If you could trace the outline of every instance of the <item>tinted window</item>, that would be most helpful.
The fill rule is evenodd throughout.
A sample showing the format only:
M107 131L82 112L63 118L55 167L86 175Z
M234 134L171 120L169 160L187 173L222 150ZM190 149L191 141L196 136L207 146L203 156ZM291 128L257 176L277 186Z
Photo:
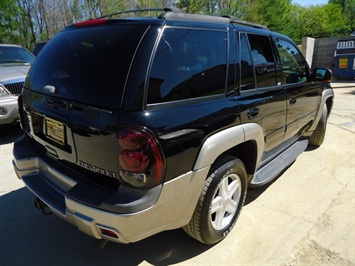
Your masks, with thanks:
M248 34L249 44L250 42L251 53L253 60L254 68L256 76L257 86L259 88L272 86L276 86L275 62L269 37L265 36L259 35Z
M38 43L35 45L35 47L33 53L35 56L38 56L39 53L47 43L47 41L43 41Z
M200 30L176 29L169 28L165 30L158 46L152 66L149 80L148 99L148 104L168 102L173 101L213 95L225 93L227 46L227 38L225 32L206 31Z
M240 50L241 63L240 68L241 66L241 90L255 89L255 84L254 73L253 64L251 56L248 42L245 34L241 34L240 37L240 42L241 52Z
M280 57L283 71L283 83L301 83L307 81L306 75L307 67L306 62L296 47L291 43L285 40L280 39L276 39L277 48L279 52Z
M13 46L14 47L6 46L0 46L0 64L11 63L27 63L32 64L35 58L34 56L25 49L21 47L17 47Z
M80 28L73 30L66 30L61 32L46 45L39 55L33 66L26 86L34 90L40 90L47 85L55 86L57 96L94 105L108 107L116 108L120 107L124 87L128 71L132 61L135 50L146 28L144 25L132 26L112 26L106 25L99 27Z

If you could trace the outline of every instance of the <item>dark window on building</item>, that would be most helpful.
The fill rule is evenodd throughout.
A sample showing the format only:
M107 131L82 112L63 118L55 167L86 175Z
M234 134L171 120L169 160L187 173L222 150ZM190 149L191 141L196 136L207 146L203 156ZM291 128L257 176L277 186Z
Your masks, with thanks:
M200 30L178 29L167 28L164 32L162 36L155 55L150 74L147 101L148 104L161 103L214 95L225 93L225 89L227 57L227 35L225 32Z
M269 37L261 35L248 34L248 35L255 72L256 78L257 87L259 88L272 86L276 86L276 81L275 62L270 41Z
M298 83L302 83L307 81L306 74L307 76L307 71L306 62L296 47L291 43L285 40L279 39L277 37L276 42L277 48L279 53L282 66L283 74L283 84Z

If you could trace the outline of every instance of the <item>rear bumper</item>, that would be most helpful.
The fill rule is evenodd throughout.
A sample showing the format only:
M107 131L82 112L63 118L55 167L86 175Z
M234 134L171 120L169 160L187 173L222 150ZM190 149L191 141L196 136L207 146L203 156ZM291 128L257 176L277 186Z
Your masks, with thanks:
M21 139L14 144L14 158L13 163L17 176L22 179L27 187L50 208L53 213L73 224L81 231L97 239L104 238L115 242L124 243L135 242L162 231L179 228L187 224L191 218L201 192L205 178L209 169L205 168L197 171L191 171L164 184L146 191L132 202L122 203L122 197L129 197L129 192L134 193L133 189L121 186L113 197L119 199L121 203L114 202L111 197L97 208L76 199L74 193L87 187L87 198L93 194L104 193L91 183L91 187L87 184L83 184L58 171L38 156L25 145L25 140ZM101 207L111 203L121 206L111 206ZM95 200L103 198L92 195ZM115 213L111 210L121 210ZM93 201L92 197L87 201Z

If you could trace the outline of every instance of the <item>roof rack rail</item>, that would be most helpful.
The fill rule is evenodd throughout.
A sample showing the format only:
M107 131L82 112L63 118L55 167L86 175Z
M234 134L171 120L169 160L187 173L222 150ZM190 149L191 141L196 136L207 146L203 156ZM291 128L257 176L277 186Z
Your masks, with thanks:
M135 9L123 11L112 13L100 17L97 19L108 18L112 18L114 16L129 13L147 12L153 11L172 12L178 12L178 10L173 8L146 8L142 9Z
M225 23L229 23L229 19L224 17L218 16L212 16L210 15L185 13L180 11L181 12L165 12L158 17L163 19L170 20L188 20L195 21L208 22Z
M269 30L267 26L260 24L255 23L242 20L237 19L237 18L226 16L223 17L229 18L232 20L229 22L236 24L258 28L266 30Z
M227 23L237 24L261 29L270 30L264 25L237 19L233 17L227 16L217 16L205 15L185 13L178 9L174 8L170 8L164 7L166 8L151 8L135 9L117 12L108 14L97 18L98 19L107 18L111 18L118 15L130 13L146 12L155 11L160 11L164 13L158 16L158 18L169 19L179 19L184 20L189 19L199 21L205 21Z
M264 25L237 19L229 16L216 16L206 15L194 14L178 12L174 11L176 12L166 12L160 15L159 18L169 19L186 20L190 19L191 20L208 22L225 23L229 23L242 25L261 29L268 30L270 30Z

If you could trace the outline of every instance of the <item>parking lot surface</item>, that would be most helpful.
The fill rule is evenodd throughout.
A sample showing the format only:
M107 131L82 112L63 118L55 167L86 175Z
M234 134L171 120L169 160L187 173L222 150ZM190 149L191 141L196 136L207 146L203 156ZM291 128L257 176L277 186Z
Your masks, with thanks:
M12 167L12 151L13 141L22 134L18 125L0 127L0 265L170 265L257 265L271 264L276 265L355 265L355 82L332 83L335 91L335 104L329 120L325 142L320 148L315 149L309 148L281 175L272 183L260 188L248 191L247 202L234 229L225 240L213 246L205 246L189 237L181 229L161 233L139 242L126 245L108 243L104 249L98 251L94 247L95 239L81 233L73 226L52 215L44 215L33 207L32 200L33 196L16 176Z

